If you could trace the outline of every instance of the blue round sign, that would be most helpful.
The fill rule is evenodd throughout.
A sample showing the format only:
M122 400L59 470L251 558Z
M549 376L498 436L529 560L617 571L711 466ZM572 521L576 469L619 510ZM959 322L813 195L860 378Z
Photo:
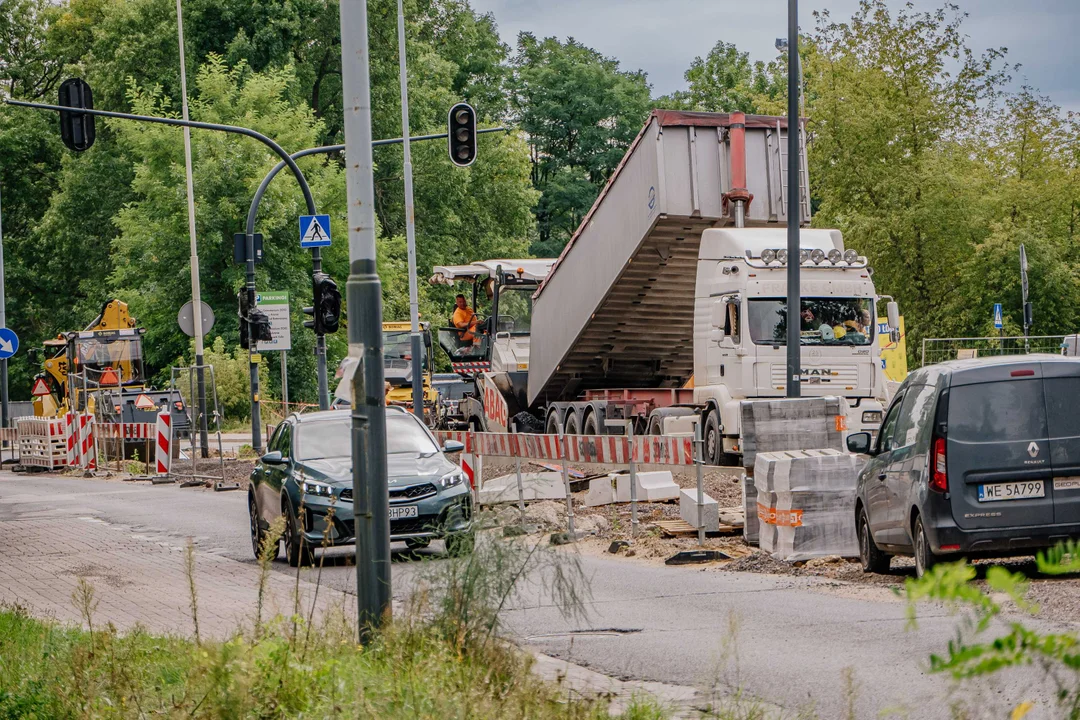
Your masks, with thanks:
M19 340L15 332L8 328L0 328L0 359L7 359L11 357L17 352L19 345Z

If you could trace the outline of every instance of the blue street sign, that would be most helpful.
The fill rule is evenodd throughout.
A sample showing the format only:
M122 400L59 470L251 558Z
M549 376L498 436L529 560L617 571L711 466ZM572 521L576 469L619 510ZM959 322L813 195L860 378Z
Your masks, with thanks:
M1003 319L1002 304L997 302L994 306L993 311L994 327L999 330L1003 328Z
M330 215L305 215L299 217L300 244L302 248L326 247L331 245L330 220Z
M15 332L7 328L0 328L0 359L8 359L15 355L19 346L19 340Z

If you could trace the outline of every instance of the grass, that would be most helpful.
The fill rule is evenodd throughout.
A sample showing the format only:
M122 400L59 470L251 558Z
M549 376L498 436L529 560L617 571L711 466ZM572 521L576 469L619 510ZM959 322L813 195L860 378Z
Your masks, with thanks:
M71 600L83 621L81 629L35 618L19 606L0 607L0 719L135 718L377 718L381 720L523 718L538 720L597 720L607 717L607 702L579 699L562 686L543 681L530 672L531 657L497 639L500 610L526 575L542 575L556 602L581 612L581 569L558 553L522 543L484 542L469 556L426 563L420 570L419 588L399 617L376 632L365 646L359 645L353 606L330 609L318 617L303 609L298 596L291 615L264 619L264 594L272 556L265 549L260 559L259 602L249 627L238 628L226 641L199 635L199 607L194 568L197 556L190 543L185 553L193 637L155 635L139 628L123 634L98 613L99 599L93 584L81 577ZM633 702L622 717L628 720L659 720L665 714L647 698ZM282 530L280 521L268 530L274 544Z

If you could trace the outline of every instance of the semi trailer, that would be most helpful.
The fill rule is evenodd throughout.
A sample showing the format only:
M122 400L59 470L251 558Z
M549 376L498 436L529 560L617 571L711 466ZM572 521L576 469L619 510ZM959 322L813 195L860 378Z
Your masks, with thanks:
M598 434L625 433L684 434L702 426L707 462L733 465L740 457L739 403L745 400L784 397L786 387L787 265L797 261L801 267L801 389L803 395L844 397L844 424L850 433L878 428L886 389L877 336L877 318L883 302L891 333L897 333L899 311L889 297L878 296L866 257L846 246L839 230L811 229L804 140L800 136L800 197L786 196L787 121L781 117L655 110L557 260L491 260L472 265L435 268L432 283L471 283L473 308L489 298L487 318L469 343L453 324L440 332L440 342L454 360L454 369L476 385L462 406L467 424L476 430ZM800 225L799 257L787 257L787 222ZM498 299L511 289L516 305Z

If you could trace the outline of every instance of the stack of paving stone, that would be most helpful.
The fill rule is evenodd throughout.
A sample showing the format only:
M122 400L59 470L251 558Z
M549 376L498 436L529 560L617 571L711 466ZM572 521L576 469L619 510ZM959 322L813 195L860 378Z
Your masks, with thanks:
M740 442L745 472L742 484L745 515L744 538L751 544L759 543L759 529L756 489L754 479L755 460L758 453L810 448L844 450L844 425L837 419L843 417L843 401L838 397L807 398L744 401L740 405L741 436Z
M757 501L756 515L760 527L759 546L779 560L798 561L816 557L836 555L850 557L859 555L854 514L856 483L860 462L855 455L832 449L820 450L795 450L756 453L754 473Z

